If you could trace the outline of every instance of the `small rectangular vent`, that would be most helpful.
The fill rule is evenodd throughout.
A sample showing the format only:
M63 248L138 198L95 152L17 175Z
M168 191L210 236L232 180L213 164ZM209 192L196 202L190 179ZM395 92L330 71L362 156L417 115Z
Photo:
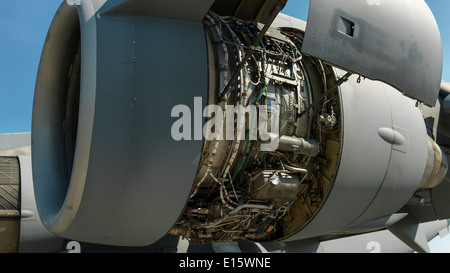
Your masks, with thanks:
M355 29L355 23L350 20L346 19L347 18L340 17L340 20L338 24L338 31L350 37L354 37Z

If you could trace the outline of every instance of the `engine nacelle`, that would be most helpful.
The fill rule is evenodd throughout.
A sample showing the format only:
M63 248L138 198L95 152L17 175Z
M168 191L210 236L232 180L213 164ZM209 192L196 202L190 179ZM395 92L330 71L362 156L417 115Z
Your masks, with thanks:
M191 17L174 20L153 16L124 17L130 7L120 5L122 1L81 1L81 5L69 5L64 2L52 22L43 52L37 79L33 113L32 142L33 170L37 202L44 225L51 231L61 237L102 244L143 246L151 244L166 234L181 213L189 194L194 179L200 156L202 142L176 142L171 136L171 123L170 109L197 96L207 96L207 63L205 38L201 18L196 23ZM181 42L184 46L175 52L171 48ZM198 4L192 7L201 13L202 5Z
M168 233L184 236L198 243L244 239L265 242L308 238L335 233L368 232L382 227L362 225L398 212L418 189L434 187L442 181L448 167L440 150L428 136L421 111L413 100L386 84L351 75L318 59L301 53L305 35L303 24L292 18L287 26L278 20L271 29L251 18L240 19L229 15L238 14L223 7L224 1L169 1L156 7L141 1L82 0L78 6L72 0L62 4L52 23L43 52L38 74L33 113L32 155L36 200L42 222L51 232L65 238L91 243L127 246L150 245ZM256 17L271 23L279 5L267 12L267 5L262 5Z

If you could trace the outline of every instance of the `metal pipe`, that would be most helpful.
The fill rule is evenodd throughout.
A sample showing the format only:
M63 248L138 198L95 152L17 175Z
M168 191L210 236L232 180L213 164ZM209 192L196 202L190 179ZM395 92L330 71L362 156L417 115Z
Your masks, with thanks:
M240 74L240 72L244 67L253 54L253 53L263 38L275 19L281 11L285 6L288 0L279 0L276 6L270 15L268 19L263 28L254 42L247 50L244 58L236 70L228 83L225 87L220 94L220 99L221 101L228 90L229 90Z
M327 96L341 85L347 81L348 81L348 78L353 74L349 72L342 77L329 89L324 93L317 99L304 110L301 112L300 117L300 118L305 114L312 108L314 107L319 103Z
M304 155L312 156L316 156L320 149L320 145L318 141L311 139L299 138L291 136L281 136L279 139L279 145L277 150L288 152L297 152Z
M228 216L230 216L238 212L243 209L249 209L247 208L253 209L257 209L268 210L272 209L272 206L263 205L251 204L245 204L238 207L229 213Z
M16 210L0 210L0 218L16 218L20 217L20 212Z
M306 169L295 167L287 165L283 165L286 169L294 173L299 173L306 174L309 172Z

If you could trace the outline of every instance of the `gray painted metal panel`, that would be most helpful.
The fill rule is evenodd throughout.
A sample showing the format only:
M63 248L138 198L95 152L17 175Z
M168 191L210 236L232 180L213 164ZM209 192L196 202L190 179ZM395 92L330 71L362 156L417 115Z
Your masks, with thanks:
M340 87L340 91L343 113L343 139L342 154L338 173L332 190L324 205L316 216L303 230L291 237L288 241L319 236L335 232L352 233L352 227L359 229L358 225L396 213L406 203L416 190L422 178L426 163L427 153L427 138L425 126L419 109L415 107L414 101L403 96L394 89L380 82L369 80L357 82L358 76L354 75ZM400 132L406 138L405 143L389 142L379 134L380 128L391 128ZM342 76L345 72L337 70L337 75Z
M204 36L201 23L192 23L156 18L105 18L98 24L97 91L90 160L83 197L76 217L67 231L68 236L105 244L140 245L150 244L159 239L169 230L181 213L192 187L200 157L202 142L175 142L170 134L173 121L170 116L170 111L175 105L182 104L191 105L195 96L203 96L206 101L207 65ZM91 235L79 228L88 224ZM180 45L176 52L171 51L172 45ZM182 72L196 70L196 76ZM177 170L173 171L170 166L176 166ZM172 70L179 73L166 73ZM109 35L114 29L114 36ZM107 120L115 121L110 124Z
M407 97L403 96L393 88L384 84L380 84L381 92L385 92L390 104L393 125L391 128L405 138L403 145L392 144L392 150L388 169L382 185L379 190L376 197L361 217L354 223L362 223L369 220L380 217L393 214L400 210L407 202L418 188L424 173L426 164L428 151L427 148L428 138L423 117L419 108L415 106L415 102Z
M421 228L418 221L410 215L409 215L397 223L389 227L388 226L388 230L410 247L416 251L420 253L429 253L430 249L428 245L428 241L425 232ZM437 233L434 234L437 235Z
M340 91L343 119L343 136L342 153L339 165L339 169L332 189L323 206L318 213L305 228L287 240L295 240L319 236L335 231L342 231L362 215L365 210L376 196L388 170L392 144L388 143L378 135L378 129L383 127L392 128L392 122L389 102L384 92L379 92L380 82L368 80L357 83L357 75L352 75L348 81L340 86ZM345 72L337 71L338 75L342 76Z
M378 229L387 227L399 221L408 215L408 213L397 213L384 217L382 217L374 220L370 220L367 222L362 223L355 226L353 226L349 229L346 231L350 230L355 233L363 233L367 231L372 231Z
M171 109L178 104L192 105L195 97L201 97L206 101L208 77L206 43L202 21L197 22L148 16L118 16L98 13L106 1L82 1L82 5L77 7L81 24L82 60L81 90L77 145L70 184L65 185L67 177L65 166L59 166L64 156L63 148L54 144L61 141L58 121L47 108L58 108L58 102L49 102L44 94L50 90L58 92L54 87L44 88L53 81L45 81L47 75L51 74L53 62L46 62L51 46L59 43L49 38L43 54L38 80L33 117L33 156L40 160L33 160L36 194L40 216L48 229L62 237L87 242L113 245L140 246L152 244L165 235L180 215L190 194L199 162L203 141L174 141L171 135L171 126L175 120L171 116ZM62 24L67 18L56 18L50 32L65 33Z
M39 217L38 211L36 207L34 192L32 173L31 156L19 156L21 180L21 213L20 236L19 253L53 253L60 252L64 238L58 237L47 230L42 223Z
M442 73L442 44L439 29L432 13L426 3L422 0L369 1L363 0L356 1L338 0L331 2L327 0L315 0L311 3L302 52L318 58L342 68L375 80L379 80L388 83L407 95L430 105L435 105L438 96Z
M299 241L289 242L282 246L288 253L364 253L412 253L414 251L394 235L387 230L384 230L375 232L331 240L321 241L316 241L314 246L307 242Z
M289 253L347 253L411 253L415 251L388 230L382 230L374 232L330 240L319 241L318 239L314 240L302 240L284 243L280 244L285 251ZM435 238L438 233L444 235L448 232L449 220L444 220L442 221L433 221L416 225L412 230L420 231L418 233L413 235L422 239L422 245L426 248L428 242Z

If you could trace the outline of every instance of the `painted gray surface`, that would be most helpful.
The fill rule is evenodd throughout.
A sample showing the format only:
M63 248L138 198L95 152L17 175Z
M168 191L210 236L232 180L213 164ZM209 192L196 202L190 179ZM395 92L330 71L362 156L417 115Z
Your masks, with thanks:
M302 52L328 62L342 68L370 78L388 83L409 96L424 102L429 105L435 105L439 91L442 74L443 59L440 33L434 17L428 6L423 0L404 1L350 1L342 0L331 3L327 0L313 0L311 4L308 17L308 22Z
M165 235L181 213L192 187L200 157L203 141L174 141L171 136L171 126L176 119L171 118L171 109L178 104L193 105L193 97L201 97L206 101L208 79L207 74L206 45L202 22L146 16L103 15L107 10L103 5L106 1L82 1L82 5L77 7L81 24L82 42L82 69L79 125L75 158L71 178L67 177L66 167L60 165L64 154L63 148L54 144L62 140L58 121L51 117L59 112L42 108L52 108L52 104L44 100L48 95L46 76L53 70L49 48L61 46L61 41L47 40L40 69L33 116L33 158L45 160L33 161L33 168L39 212L46 227L60 236L85 242L129 246L139 246L152 244ZM66 31L62 23L67 21L67 17L56 18L51 30L60 33ZM108 8L112 8L119 1L108 1ZM68 16L73 16L68 6L63 8ZM54 102L53 107L58 109L58 102ZM60 91L52 87L49 92Z
M19 253L53 253L58 252L61 250L63 239L54 235L47 230L42 223L39 216L35 201L32 174L31 156L19 156L21 181L21 219L20 236Z
M425 125L421 112L415 105L414 101L404 96L388 85L380 84L380 89L384 89L389 103L392 122L392 129L403 137L405 143L393 143L388 168L383 183L379 189L376 197L362 215L355 223L360 223L397 212L404 206L417 189L423 176L427 160L428 151L427 147L428 141ZM373 143L369 138L363 141L369 146ZM369 154L368 157L374 161L379 159ZM374 119L378 114L376 112Z
M347 237L321 241L316 239L288 242L280 245L289 253L411 253L415 251L388 230L382 230L380 231L373 232L366 234L356 235ZM410 235L419 237L426 243L434 238L439 234L448 235L448 223L447 219L442 221L434 221L420 224L411 230L416 231Z
M418 187L425 168L427 155L427 138L425 126L419 109L415 107L414 102L381 82L366 80L357 83L358 76L354 75L340 87L340 91L343 115L343 136L342 153L338 173L332 189L322 208L306 227L286 241L310 238L334 232L351 232L351 226L390 215L398 211L409 199ZM408 149L404 152L405 147L386 142L378 133L380 128L396 128L395 126L411 132L408 136ZM344 71L337 71L339 75L343 75Z

